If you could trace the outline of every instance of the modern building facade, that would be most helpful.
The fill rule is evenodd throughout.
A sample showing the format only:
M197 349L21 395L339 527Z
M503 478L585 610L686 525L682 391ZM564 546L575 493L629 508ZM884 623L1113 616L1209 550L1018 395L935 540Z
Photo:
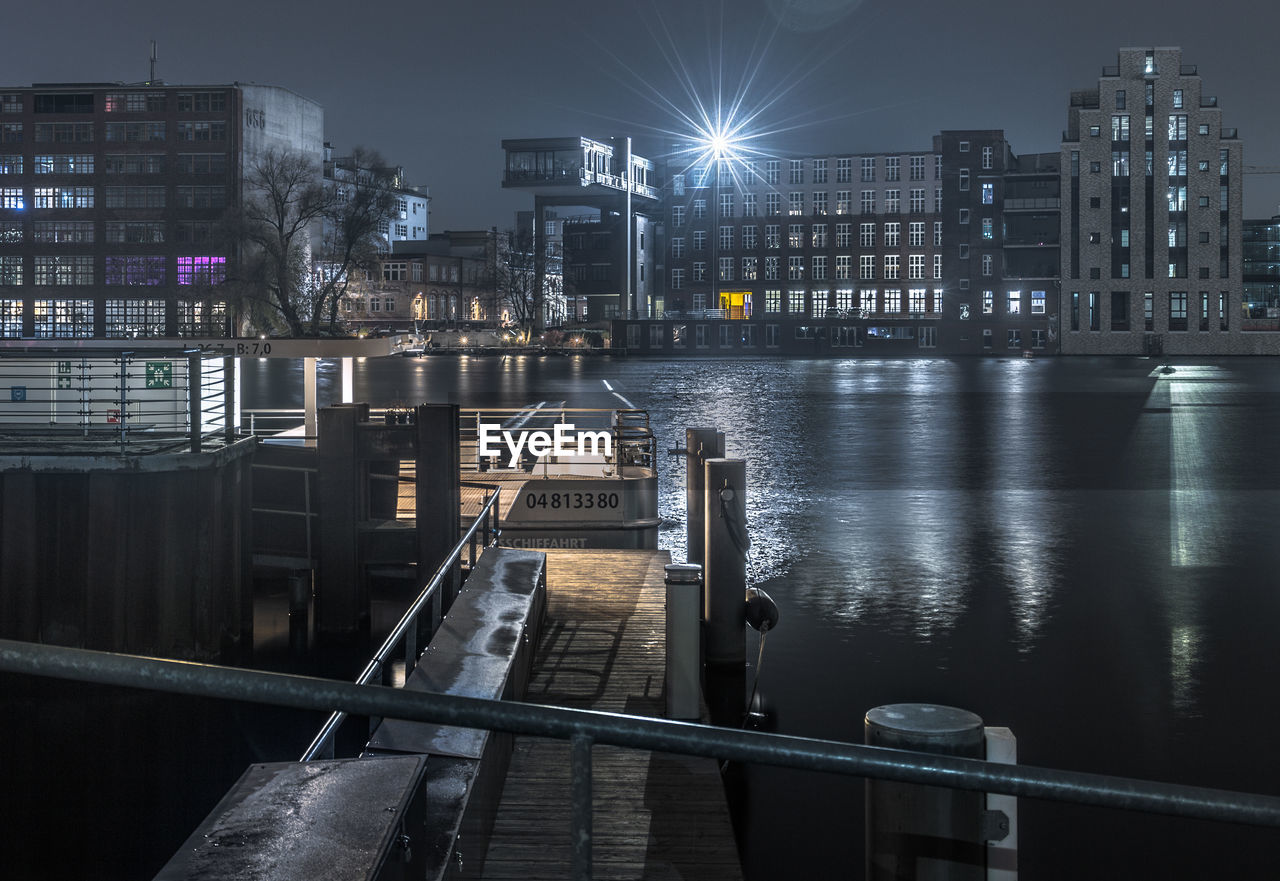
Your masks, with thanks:
M1280 215L1266 220L1246 220L1243 224L1243 299L1241 311L1242 330L1246 332L1280 332Z
M219 220L242 201L246 169L268 150L290 150L321 165L324 115L319 104L280 87L239 84L176 86L157 83L44 84L0 89L0 338L114 338L230 335L234 317L219 287L235 271L235 245L220 233Z
M1072 93L1061 150L1063 289L1061 309L1062 351L1069 354L1220 354L1259 351L1260 338L1243 336L1239 302L1243 292L1242 229L1243 148L1234 128L1224 128L1216 97L1204 93L1196 66L1183 64L1180 48L1121 48L1116 66L1104 68L1095 88Z
M596 223L609 238L608 277L593 279L588 268L588 290L577 295L585 300L585 321L598 324L620 317L652 314L657 289L652 261L657 220L661 211L661 195L656 164L632 151L630 137L602 141L581 137L503 140L506 162L502 187L527 190L535 196L532 223L537 291L534 298L543 306L537 322L543 327L555 316L547 314L545 231L548 223L567 216ZM600 261L599 249L591 248L595 253L584 259ZM566 263L572 259L566 242Z

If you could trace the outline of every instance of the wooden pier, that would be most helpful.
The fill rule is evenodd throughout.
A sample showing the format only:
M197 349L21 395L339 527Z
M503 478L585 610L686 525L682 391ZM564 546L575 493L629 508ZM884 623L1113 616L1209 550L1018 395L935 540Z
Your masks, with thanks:
M664 714L665 624L664 566L669 560L668 552L647 550L548 550L547 555L547 615L526 698L531 702L656 717ZM714 760L603 746L593 747L593 877L597 879L655 879L688 878L739 881L742 877L722 783ZM570 869L570 768L568 743L537 738L518 737L482 874L483 879L530 881L566 878Z

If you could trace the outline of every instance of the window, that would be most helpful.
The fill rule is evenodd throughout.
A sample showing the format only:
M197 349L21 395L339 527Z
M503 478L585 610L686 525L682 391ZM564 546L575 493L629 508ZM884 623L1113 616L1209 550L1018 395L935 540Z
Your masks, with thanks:
M958 210L958 223L961 225L968 225L970 218L970 211L966 208L962 208Z
M1181 149L1179 150L1170 150L1167 157L1168 171L1170 176L1187 176L1187 150Z
M33 189L33 208L93 208L95 199L93 187L64 187L37 187Z
M766 314L777 314L781 313L781 292L777 289L768 289L765 291L764 310Z
M993 238L993 218L982 218L982 237L989 240Z
M969 245L966 243L961 243L958 247L958 255L960 259L968 259L969 255Z
M209 174L225 174L227 169L227 156L223 153L187 153L178 155L177 165L179 173L200 175Z
M984 290L982 294L982 308L983 314L993 314L994 310L994 292L991 290Z
M1175 89L1172 93L1172 108L1179 109L1183 108L1183 102L1184 90L1180 89Z
M221 112L226 110L226 92L194 92L192 93L179 93L177 99L179 112Z
M1129 123L1130 117L1126 114L1123 115L1113 115L1111 120L1112 128L1112 141L1129 141Z
M1022 345L1021 333L1020 329L1009 329L1007 332L1007 347L1011 349L1020 349Z
M741 260L741 276L744 281L753 281L758 278L757 268L758 257L743 257Z
M958 151L962 153L967 153L970 149L970 145L969 141L961 140L958 144Z
M935 221L933 227L933 244L936 248L942 246L943 233L942 224L940 221Z
M706 215L706 199L696 199L693 203L693 219L703 219Z
M852 158L837 158L837 172L836 183L850 183L852 180Z
M0 143L17 144L23 142L23 123L0 123Z
M823 281L827 280L827 257L819 255L812 258L812 269L811 276L813 280Z
M720 257L718 260L718 276L720 281L734 281L734 257Z
M1126 94L1125 90L1115 90L1115 109L1119 110L1126 109Z
M35 337L40 338L88 338L93 336L94 306L92 299L37 299L33 303Z
M180 186L176 188L178 208L207 209L222 209L226 207L225 190L224 186ZM380 230L385 235L386 229Z
M22 97L20 94L9 93L5 94L0 94L0 113L21 113L23 108L22 105Z
M673 268L671 272L671 286L673 290L678 290L684 288L685 276L685 268Z
M52 222L33 222L32 227L32 241L38 243L62 244L67 243L92 243L94 239L94 225L92 221L54 221Z
M23 210L25 206L24 191L22 187L2 187L0 190L0 209L10 209Z
M942 279L942 254L935 254L933 258L933 279ZM968 280L962 280L966 285Z
M780 225L776 224L765 224L765 247L769 249L776 249L781 247Z
M407 262L387 262L382 264L382 276L384 281L403 281L407 280L408 266Z
M1114 291L1111 294L1111 302L1110 329L1114 331L1123 331L1129 329L1129 323L1128 292Z
M804 194L801 192L790 192L788 198L788 214L794 216L804 215Z
M902 305L900 289L885 289L882 293L882 307L881 311L886 314L896 314L901 312Z
M827 159L814 159L812 163L813 184L823 184L827 182Z
M1129 151L1112 151L1112 161L1113 165L1112 174L1116 177L1125 177L1129 176Z
M909 278L914 280L917 279L921 280L925 278L924 271L925 256L922 254L909 256Z
M1021 292L1018 290L1012 290L1007 292L1007 313L1011 315L1021 314Z
M23 173L23 158L22 154L11 154L9 155L0 155L0 175L19 175Z
M896 189L889 189L885 191L885 213L896 214L900 212L900 190Z
M1031 293L1031 314L1046 314L1046 292L1042 290L1033 290Z
M837 191L836 209L834 213L842 215L847 215L851 213L851 191L845 190Z
M846 280L852 278L852 255L837 255L835 259L836 275L836 280Z
M33 157L32 170L35 174L93 174L95 169L95 158L93 154L38 154Z
M801 256L790 256L788 259L788 280L803 280L804 276L804 258Z
M1171 291L1169 295L1169 330L1174 331L1185 331L1187 327L1187 314L1188 304L1186 291Z
M707 232L704 230L694 230L692 239L694 251L702 251L706 249L706 240Z
M1205 124L1200 124L1198 127L1198 134L1203 136L1209 134L1209 125Z
M912 188L910 191L910 211L913 213L924 213L924 208L925 192L923 188Z
M734 198L732 193L721 193L719 209L721 218L732 218L734 215Z
M875 255L860 255L859 260L859 278L865 280L871 280L876 278L875 269Z
M958 187L960 191L969 191L969 171L966 167L959 170L959 182Z
M899 278L900 266L900 259L899 255L884 255L884 278L887 280L895 280Z
M920 181L924 180L924 175L925 157L910 157L910 181Z
M743 194L743 217L754 217L758 215L756 194L752 193Z
M758 246L758 227L755 225L742 226L742 247L746 250L755 250Z
M9 286L21 286L23 282L23 260L22 256L0 256L0 285Z
M673 206L671 211L673 228L680 228L684 226L685 212L685 206Z
M72 286L91 285L95 282L92 256L35 256L34 261L33 283L38 286Z
M861 175L860 180L863 182L873 182L876 180L875 171L875 157L865 157L861 159Z
M909 289L909 293L908 312L920 314L926 312L926 289L922 288Z
M899 247L900 243L900 222L886 222L884 225L884 243L886 247Z
M775 192L766 194L766 214L772 216L781 215L781 209L780 194Z
M780 160L768 160L766 164L766 183L773 185L779 184L780 174Z
M679 259L683 258L685 250L685 241L684 237L680 236L671 238L671 255L673 259Z
M991 276L993 273L993 257L989 254L984 254L982 257L982 276Z
M723 225L719 227L719 246L721 250L732 250L734 246L734 227L730 225Z
M208 285L219 284L225 281L226 275L226 258L219 256L178 256L177 261L177 284L182 285Z
M107 122L104 127L105 140L109 142L163 142L166 138L165 122Z
M1187 138L1187 116L1184 114L1177 114L1168 116L1168 139L1171 141L1185 141Z
M885 162L885 181L896 181L900 180L900 157L886 157Z
M86 143L94 141L94 128L93 123L37 123L34 127L34 140L38 143L44 142L61 143Z
M821 216L828 213L827 192L815 192L813 195L813 214Z
M696 282L706 282L706 263L702 261L695 261L692 265L692 280Z
M1089 133L1091 137L1099 137L1101 130L1101 126L1094 125L1089 127Z
M985 170L989 170L993 168L993 148L990 146L982 146L982 163L981 167Z
M803 183L803 160L794 159L789 161L789 183L795 185Z
M872 190L863 190L861 193L861 213L865 215L868 214L874 214L876 210L876 191Z
M838 223L836 226L836 247L841 248L848 248L851 244L851 235L852 223ZM874 238L874 225L872 225L872 235Z
M911 222L909 225L909 245L912 247L923 247L925 242L925 224L922 222Z
M182 221L175 224L175 241L189 244L212 242L215 232L215 225L209 221Z
M1186 200L1187 194L1187 186L1170 186L1167 191L1168 199L1168 210L1171 212L1181 212L1187 210Z
M105 261L105 269L104 284L109 285L128 285L161 286L165 284L166 257L162 256L106 256Z

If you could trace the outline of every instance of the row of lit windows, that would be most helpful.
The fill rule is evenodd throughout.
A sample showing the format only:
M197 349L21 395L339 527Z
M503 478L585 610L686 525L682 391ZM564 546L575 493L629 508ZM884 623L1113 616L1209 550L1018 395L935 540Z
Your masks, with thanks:
M31 301L34 338L90 338L94 336L95 304L91 299L76 298L72 299L38 299ZM165 332L166 301L161 299L107 299L103 305L104 331L107 338L162 337ZM182 336L217 337L226 336L228 311L225 302L178 301L176 305L177 333ZM23 336L24 300L0 297L0 338L19 338Z
M95 259L90 255L36 255L33 260L31 284L38 286L83 286L96 284ZM103 283L107 285L166 285L168 257L161 255L113 255L105 257ZM221 256L178 256L176 260L176 281L179 286L221 284L226 278L226 258ZM0 286L19 286L25 284L24 262L21 256L0 256Z
M167 124L162 121L134 122L108 122L103 124L103 139L108 142L164 142L167 136ZM95 141L95 123L88 122L70 123L35 123L32 128L33 140L37 143L91 143ZM184 121L175 124L176 139L181 142L224 141L227 135L226 121ZM24 127L22 123L2 123L0 127L0 143L16 144L24 142Z
M735 281L735 270L740 269L740 277L742 281L767 280L781 280L784 266L787 280L804 280L806 276L806 258L799 256L788 257L784 265L780 257L767 256L761 260L755 257L719 257L716 268L718 281ZM857 278L861 280L897 280L903 277L900 255L885 255L879 263L874 255L863 255L858 258ZM818 281L830 279L845 280L854 279L853 255L837 255L832 263L827 256L814 256L809 261L808 278ZM697 283L707 281L707 262L693 261L687 273L685 267L674 267L671 271L671 288L675 290L683 289L687 280ZM926 279L926 255L908 255L906 279L921 280ZM942 255L933 255L931 278L942 279Z
M834 203L827 202L827 193L814 193L807 211L804 192L789 193L785 211L780 192L766 194L763 215L778 216L785 214L795 216L854 215L853 191L837 191ZM900 189L864 190L859 193L858 212L863 215L880 213L889 214L908 213L919 214L929 210L924 189L911 189L907 201L904 205ZM706 200L694 199L690 206L678 205L672 206L671 213L672 225L678 228L685 224L686 216L699 221L707 216ZM742 196L742 217L761 216L760 206L755 195L749 193ZM737 215L733 194L721 194L719 212L720 218L731 218ZM942 188L936 188L931 211L940 212L942 207ZM881 191L884 197L881 210L878 195Z
M1071 331L1079 331L1083 328L1092 331L1101 330L1104 307L1109 313L1109 329L1124 331L1137 328L1135 324L1131 329L1130 314L1130 291L1112 291L1109 295L1109 308L1102 305L1102 293L1097 291L1087 292L1084 304L1080 291L1069 294L1069 326ZM1194 307L1187 291L1170 291L1168 295L1167 314L1169 331L1183 331L1195 329L1208 332L1213 317L1210 310L1213 295L1208 291L1199 291L1197 328L1191 327L1189 310ZM1142 296L1143 330L1154 331L1154 292L1143 292ZM1217 297L1218 330L1229 330L1229 320L1227 310L1228 292L1220 291Z
M132 92L111 92L104 95L103 108L106 113L131 112L157 113L166 111L167 95L164 91L136 91ZM34 112L68 112L93 113L93 93L72 95L35 95ZM177 94L177 111L182 112L223 112L226 108L227 93L222 91L209 92L181 92ZM22 95L18 93L0 94L0 113L21 113L23 109Z
M1006 314L1014 315L1021 314L1023 310L1023 296L1021 290L1010 290L1005 293L1005 310ZM1030 314L1046 314L1046 292L1042 290L1031 290L1029 300ZM982 314L995 314L995 295L993 290L983 290L982 295Z
M815 248L826 248L832 240L828 234L829 224L815 222L807 232L805 224L787 224L785 240L781 224L765 224L763 241L758 234L760 228L755 225L740 226L742 249L755 250L763 242L765 248L778 249L784 245L794 250L810 245ZM900 247L902 243L902 222L888 221L883 223L883 246L888 247ZM924 247L926 240L926 223L922 221L908 222L907 244L912 247ZM859 223L859 246L866 248L877 247L877 222ZM836 223L835 227L834 244L840 248L851 247L853 223ZM731 251L734 247L735 231L739 227L723 225L718 228L719 249ZM708 234L707 230L693 230L690 239L694 251L705 251ZM674 236L671 240L671 257L681 259L685 252L686 236ZM935 246L942 244L942 222L934 222L932 239Z
M31 188L30 207L37 209L87 209L95 207L95 187L56 186ZM104 186L104 207L109 208L164 208L166 204L166 188L162 186ZM226 207L226 187L218 186L179 186L174 188L177 207L192 209L221 209ZM29 206L23 187L0 187L0 209L23 210Z
M858 180L862 182L876 182L878 168L883 169L883 181L890 182L902 180L925 181L929 157L921 156L906 157L905 170L902 156L881 157L841 157L835 159L834 183L852 183L854 179L854 165L857 160L859 172ZM717 173L719 186L738 185L753 186L758 184L777 185L781 183L783 160L747 160L742 162L722 161ZM811 183L822 184L829 182L830 165L828 158L816 158L811 160L795 159L787 160L787 182L792 185L805 184L805 165L810 164ZM694 168L688 175L678 174L672 176L673 194L683 195L687 186L693 188L704 188L710 185L713 169L708 165ZM942 157L933 155L933 179L941 179Z
M29 224L30 241L40 244L89 243L95 242L95 221L36 221ZM105 242L113 244L163 244L166 240L166 223L162 221L105 221ZM183 221L174 224L174 241L181 244L207 243L214 240L216 231L214 222ZM22 244L28 234L23 221L0 221L0 246Z

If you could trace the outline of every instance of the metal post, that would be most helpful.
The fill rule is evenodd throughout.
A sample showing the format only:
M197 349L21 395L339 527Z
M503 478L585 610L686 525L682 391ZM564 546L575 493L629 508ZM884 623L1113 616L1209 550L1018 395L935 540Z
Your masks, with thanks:
M705 511L704 488L705 484L704 463L709 458L722 458L725 453L725 435L713 428L688 428L686 432L685 450L686 454L686 562L702 566L705 561L704 549Z
M571 810L572 832L572 880L577 881L590 881L592 874L592 736L582 733L575 733L571 738Z
M235 357L227 356L222 359L223 363L223 402L224 442L230 444L234 442L239 428L239 388Z
M666 606L666 670L667 718L691 720L700 718L700 642L699 621L701 613L701 567L694 564L667 564L665 568Z
M954 881L982 881L985 877L984 799L981 792L870 779L866 783L866 881L903 878ZM865 716L865 739L866 745L973 758L985 757L983 719L966 710L931 704L895 704L873 708Z
M197 356L188 356L188 400L191 452L196 453L201 452L201 359Z
M705 462L705 525L704 618L706 622L705 657L707 664L744 669L746 661L745 636L746 539L747 535L745 509L746 461L741 459L711 458Z
M317 358L307 356L304 360L304 434L307 438L306 443L310 445L315 444L318 433L317 410Z

